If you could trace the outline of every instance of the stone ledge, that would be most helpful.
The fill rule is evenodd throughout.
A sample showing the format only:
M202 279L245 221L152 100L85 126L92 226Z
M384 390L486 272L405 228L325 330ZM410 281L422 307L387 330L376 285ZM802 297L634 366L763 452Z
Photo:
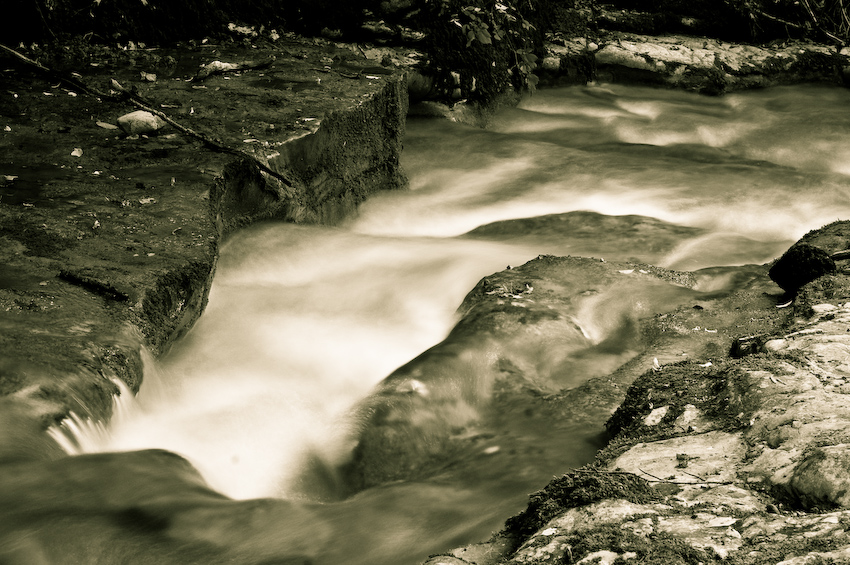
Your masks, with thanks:
M584 83L588 80L650 84L714 94L746 89L789 84L819 82L847 85L850 81L850 47L839 51L824 45L799 42L777 47L734 44L708 38L685 36L649 36L621 33L612 33L596 44L576 37L550 46L541 66L542 84Z
M7 74L0 147L8 159L0 178L0 330L0 401L3 423L0 457L32 456L30 430L59 422L71 412L100 421L109 417L117 378L137 391L142 379L142 348L159 356L194 323L204 308L213 277L220 239L251 221L272 218L305 223L335 223L349 213L373 191L399 189L407 183L398 163L408 102L403 61L396 67L384 51L374 50L374 61L352 46L293 37L275 51L274 63L268 68L190 79L198 62L257 58L260 50L226 50L211 46L181 53L139 52L129 69L91 68L84 79L94 83L114 78L135 89L181 123L249 156L292 180L289 187L258 169L251 161L207 150L200 142L165 128L156 135L124 137L108 125L133 107L52 86L25 69Z

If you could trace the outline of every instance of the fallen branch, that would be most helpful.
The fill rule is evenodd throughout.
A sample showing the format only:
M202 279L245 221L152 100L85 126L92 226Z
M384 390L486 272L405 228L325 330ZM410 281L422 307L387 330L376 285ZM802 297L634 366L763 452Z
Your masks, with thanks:
M167 123L184 134L199 140L212 149L219 152L227 153L242 157L252 162L262 171L282 182L287 188L294 188L296 183L283 174L272 169L247 152L229 147L196 131L177 122L164 113L157 109L137 94L124 87L113 78L111 84L114 89L125 95L128 100L138 108L144 110L161 118Z
M262 171L278 180L289 189L294 189L297 183L282 173L275 171L247 152L229 147L190 128L180 124L156 108L136 93L124 87L113 78L110 85L123 96L121 97L95 89L72 77L65 76L18 52L0 43L0 50L14 57L20 61L55 79L60 80L73 90L100 98L116 100L123 99L129 100L134 106L157 116L176 129L184 134L199 140L209 148L215 151L235 155L248 160L254 164Z
M819 31L834 41L843 48L846 44L846 40L837 36L828 30L821 23L814 9L810 4L808 0L801 0L802 3L812 22Z
M79 80L73 77L64 75L53 70L7 46L0 44L0 50L10 55L55 80L58 80L69 88L80 93L108 99L114 97L107 93L102 92L83 83Z

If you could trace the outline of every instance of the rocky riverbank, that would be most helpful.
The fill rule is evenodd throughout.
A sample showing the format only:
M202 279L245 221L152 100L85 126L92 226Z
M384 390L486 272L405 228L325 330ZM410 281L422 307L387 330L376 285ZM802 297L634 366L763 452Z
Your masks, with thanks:
M652 36L628 33L613 33L590 41L578 38L558 40L549 44L548 55L541 63L542 80L546 84L559 84L566 80L594 79L603 82L634 82L695 91L712 95L739 90L789 84L816 82L850 85L850 48L837 49L823 45L792 41L770 46L737 44L709 38L680 35Z
M489 541L431 558L428 565L488 565L512 563L727 563L760 564L844 563L850 555L848 532L847 395L847 330L850 319L850 279L841 261L836 272L817 277L791 296L767 279L767 268L755 275L748 290L687 303L643 321L643 336L651 336L643 353L608 377L606 386L615 386L624 371L639 372L605 426L612 439L592 464L559 477L531 497L528 509L507 521L505 529ZM832 255L847 248L850 223L839 222L807 235L802 241Z

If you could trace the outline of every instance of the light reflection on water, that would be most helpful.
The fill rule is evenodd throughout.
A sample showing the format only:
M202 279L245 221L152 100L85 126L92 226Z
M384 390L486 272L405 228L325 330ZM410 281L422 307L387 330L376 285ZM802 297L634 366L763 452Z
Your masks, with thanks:
M391 371L443 339L456 321L455 309L480 277L547 253L633 258L682 269L767 262L807 231L849 214L850 136L849 91L816 87L781 88L717 98L639 88L595 86L539 92L516 109L504 111L486 131L440 121L411 121L402 160L411 180L411 192L378 195L362 206L360 215L340 229L267 224L238 233L225 245L207 311L190 334L165 360L151 365L137 407L115 420L109 433L92 451L167 449L186 456L214 488L233 498L276 497L295 500L309 495L302 471L307 465L329 476L351 451L352 409ZM570 430L568 421L559 428L529 430L511 450L503 448L519 439L506 437L493 457L471 454L454 476L459 482L398 483L360 493L352 499L313 508L314 531L328 530L326 546L317 550L316 563L414 563L440 548L484 538L553 474L591 459L599 429ZM545 222L531 234L525 225L504 224L497 234L457 237L491 222L573 211L595 211L570 224ZM624 221L612 231L611 215L643 215L663 222ZM237 530L248 540L252 531Z

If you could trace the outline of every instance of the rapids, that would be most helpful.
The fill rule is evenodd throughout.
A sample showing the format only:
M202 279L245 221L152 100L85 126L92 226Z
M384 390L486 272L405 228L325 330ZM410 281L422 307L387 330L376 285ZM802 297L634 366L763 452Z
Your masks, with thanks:
M378 195L361 206L358 216L338 228L267 223L241 231L224 244L207 310L190 333L164 359L146 361L145 383L137 399L124 392L108 430L82 422L62 443L75 457L52 464L70 483L57 479L52 503L43 484L5 483L40 490L57 517L44 524L30 514L18 533L2 531L16 556L36 555L46 564L63 554L78 563L189 563L202 562L414 565L436 551L486 538L510 515L522 509L527 494L543 486L552 475L589 462L600 445L601 428L587 429L567 423L523 431L521 445L493 430L486 456L470 456L450 475L386 484L339 499L337 472L349 457L357 430L356 408L390 372L444 339L457 320L456 308L483 276L546 254L634 259L681 270L768 263L807 231L850 214L850 91L816 86L785 87L710 98L688 93L610 85L541 90L513 109L502 110L485 130L442 121L410 119L402 159L412 190ZM92 508L134 507L147 497L155 499L163 522L135 524L123 510L121 524L95 519L81 510L68 489L94 500ZM201 479L151 449L169 450L188 459L211 488L237 502L209 493L189 499L184 486L164 487L177 474L201 490ZM529 218L570 212L559 221L536 221ZM71 529L61 517L65 503L69 520L83 515ZM588 375L575 374L571 387Z

